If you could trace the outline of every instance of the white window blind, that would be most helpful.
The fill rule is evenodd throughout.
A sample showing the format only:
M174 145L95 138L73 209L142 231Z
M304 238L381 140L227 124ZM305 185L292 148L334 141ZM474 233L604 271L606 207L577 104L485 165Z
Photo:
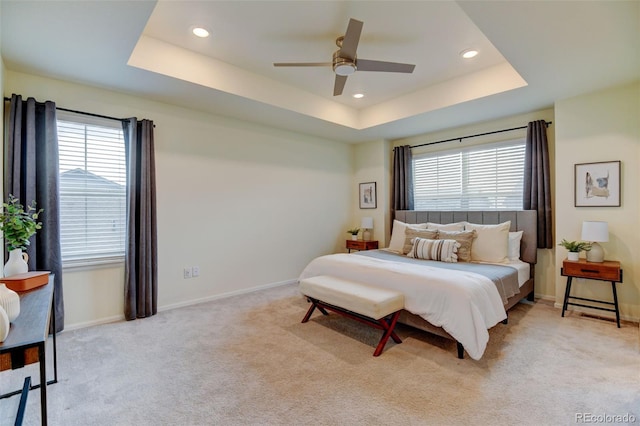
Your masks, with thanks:
M522 210L525 141L521 139L497 144L476 146L468 148L415 155L413 159L414 189L414 207L418 210Z
M98 118L77 114L59 112L57 121L59 150L60 180L61 239L62 261L65 266L106 261L119 259L124 256L126 200L126 170L123 132L120 121Z

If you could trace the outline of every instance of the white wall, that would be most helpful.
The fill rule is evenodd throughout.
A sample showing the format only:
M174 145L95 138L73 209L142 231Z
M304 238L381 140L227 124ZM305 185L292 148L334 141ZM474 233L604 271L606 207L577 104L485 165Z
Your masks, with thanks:
M308 261L319 255L342 250L352 215L353 152L350 145L255 125L100 89L6 70L4 93L17 93L41 100L53 100L61 107L118 117L151 118L155 124L156 169L157 174L159 309L178 306L264 286L295 280ZM122 317L123 307L123 265L89 270L65 270L63 274L67 329ZM182 270L189 266L200 266L200 278L184 279Z
M2 20L0 18L0 93L4 93L5 68L1 50L2 40L2 31L1 24ZM3 188L4 182L3 183L4 172L3 168L4 164L4 151L0 152L0 157L3 161L0 161L0 188ZM3 110L2 120L0 120L0 135L3 135L3 141L4 139L4 113L5 111L4 106L5 104L3 99L3 105L2 112ZM0 238L0 247L4 248L4 240ZM2 3L0 0L0 17L2 13Z
M389 181L386 168L384 167L387 163L390 148L388 142L383 140L378 140L354 145L354 155L355 171L353 179L353 201L352 205L353 213L352 220L353 226L360 227L362 217L372 217L374 221L374 227L372 239L379 241L379 247L386 246L386 227L389 208ZM377 200L375 209L359 209L359 184L365 182L376 182L376 186ZM363 238L361 233L358 238Z
M621 261L624 282L618 285L618 294L622 317L637 320L640 315L640 269L637 265L640 251L640 211L638 190L640 159L640 81L631 84L559 101L555 105L557 123L556 128L556 241L563 239L580 240L582 222L586 220L603 220L609 223L610 242L601 243L605 251L605 258ZM574 164L621 160L621 207L574 207ZM597 299L612 300L611 285L605 282L579 279L572 287L572 295ZM556 254L556 303L562 303L567 278L560 276L560 268L567 251L559 248ZM603 315L608 313L592 310L594 314Z
M464 136L517 127L526 126L529 121L544 120L554 123L548 127L547 132L550 153L552 192L554 192L555 172L553 165L555 161L554 151L555 143L555 121L553 109L547 109L524 114L516 115L497 120L489 121L427 134L392 141L392 147L403 145L417 145ZM538 259L535 269L536 282L535 287L535 293L536 297L554 300L556 292L555 283L555 247L551 249L538 249ZM521 137L526 137L526 129L501 133L463 140L463 146L469 146L514 139ZM413 155L417 154L452 149L460 146L460 142L454 141L413 149Z

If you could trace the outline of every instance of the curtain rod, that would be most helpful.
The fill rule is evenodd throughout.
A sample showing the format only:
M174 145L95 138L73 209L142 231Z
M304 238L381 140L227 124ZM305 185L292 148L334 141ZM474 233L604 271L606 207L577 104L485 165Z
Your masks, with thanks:
M528 126L522 126L518 127L504 129L471 135L459 137L443 140L432 142L416 145L410 146L411 149L419 147L437 144L453 141L458 141L461 143L463 139L465 139L494 134L510 131L523 129L527 129ZM547 128L553 122L545 122Z
M128 121L128 119L118 118L97 114L81 111L64 108L56 106L56 109L62 111L80 114L90 116L101 118L114 120L122 122L127 121ZM11 99L12 98L4 97L4 101L10 101Z

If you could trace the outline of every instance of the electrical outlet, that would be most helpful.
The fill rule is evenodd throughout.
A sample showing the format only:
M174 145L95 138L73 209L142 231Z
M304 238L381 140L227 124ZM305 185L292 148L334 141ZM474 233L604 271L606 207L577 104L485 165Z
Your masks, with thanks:
M199 267L200 266L193 266L192 269L192 277L198 277L200 272Z
M183 273L185 275L183 275L185 279L188 279L192 277L192 272L191 268L184 268Z

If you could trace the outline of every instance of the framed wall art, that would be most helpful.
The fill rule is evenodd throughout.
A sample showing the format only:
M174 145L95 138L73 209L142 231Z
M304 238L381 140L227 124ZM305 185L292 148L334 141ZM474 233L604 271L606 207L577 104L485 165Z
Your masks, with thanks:
M376 182L368 182L364 183L359 183L359 205L360 209L375 209L377 206Z
M620 172L621 166L621 161L612 161L608 162L602 162L575 164L575 207L610 206L617 207L621 206L621 176Z

